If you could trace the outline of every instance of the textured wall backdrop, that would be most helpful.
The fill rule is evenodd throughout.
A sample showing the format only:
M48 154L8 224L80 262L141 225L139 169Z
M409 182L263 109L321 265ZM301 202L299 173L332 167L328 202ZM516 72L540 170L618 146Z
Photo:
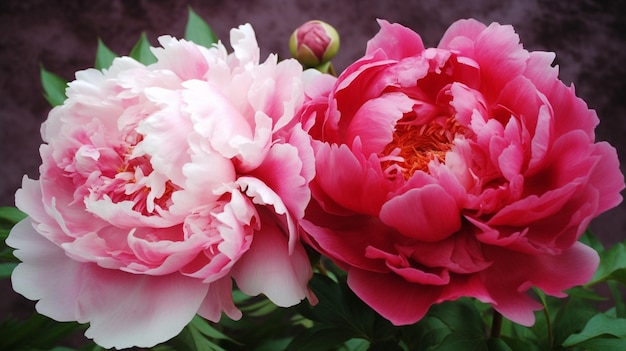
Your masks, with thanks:
M40 143L39 126L46 117L49 107L43 97L39 81L39 63L70 81L75 71L93 66L97 36L118 54L126 55L144 30L153 44L161 33L183 37L188 4L210 23L218 35L227 43L229 28L248 22L254 26L264 57L271 51L287 57L287 40L292 30L308 19L322 19L334 25L341 35L342 47L335 63L339 70L362 55L367 40L378 31L377 17L408 26L420 33L426 45L434 46L448 26L456 19L472 17L487 23L494 21L514 25L527 49L554 51L561 69L561 79L568 83L575 82L578 95L597 111L602 121L596 132L598 139L609 141L618 148L622 162L626 163L626 1L572 1L538 0L516 1L488 0L473 1L345 0L256 0L244 1L222 0L189 1L109 0L73 1L51 0L1 0L0 5L0 165L0 205L13 205L13 193L19 187L23 173L36 178L39 162L38 147ZM623 205L595 220L592 226L607 244L623 239L626 227L625 205Z

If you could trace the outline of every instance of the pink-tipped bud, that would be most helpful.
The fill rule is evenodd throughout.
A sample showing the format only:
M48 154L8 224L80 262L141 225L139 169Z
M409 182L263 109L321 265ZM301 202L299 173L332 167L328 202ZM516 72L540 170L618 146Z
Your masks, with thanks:
M295 30L291 36L289 42L289 47L292 55L305 67L317 67L328 62L337 54L339 47L339 36L337 31L330 25L320 20L312 20L305 23Z

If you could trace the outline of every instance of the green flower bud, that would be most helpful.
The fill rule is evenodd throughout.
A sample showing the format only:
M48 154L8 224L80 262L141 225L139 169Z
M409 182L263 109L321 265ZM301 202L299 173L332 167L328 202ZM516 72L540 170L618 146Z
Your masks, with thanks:
M340 42L338 33L331 25L319 20L312 20L305 23L295 30L291 36L289 42L289 46L292 56L298 60L304 67L318 67L330 61L338 52Z

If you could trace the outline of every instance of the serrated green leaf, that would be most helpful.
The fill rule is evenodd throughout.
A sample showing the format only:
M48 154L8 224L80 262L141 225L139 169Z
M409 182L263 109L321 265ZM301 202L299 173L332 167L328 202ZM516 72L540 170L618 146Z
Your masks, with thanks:
M114 53L111 49L108 48L100 38L98 38L98 44L97 48L95 64L95 68L100 70L109 68L113 62L113 61L118 55Z
M67 81L55 74L48 71L40 64L40 77L44 93L45 98L51 106L55 106L62 105L66 98L65 91L67 87Z
M598 283L609 280L614 280L626 285L626 244L622 242L614 245L608 250L600 253L600 264L591 281L586 286L592 286Z
M218 38L208 24L194 11L189 6L188 11L188 20L185 31L185 39L186 39L200 45L210 48L213 44L218 42Z
M626 319L613 317L606 314L597 314L589 320L583 329L580 333L570 335L563 343L563 346L568 347L576 346L584 342L588 342L592 339L609 337L626 340Z
M147 37L145 32L142 32L140 38L137 42L133 47L130 53L130 57L131 57L145 65L148 65L156 62L157 60L156 58L150 49L151 45Z

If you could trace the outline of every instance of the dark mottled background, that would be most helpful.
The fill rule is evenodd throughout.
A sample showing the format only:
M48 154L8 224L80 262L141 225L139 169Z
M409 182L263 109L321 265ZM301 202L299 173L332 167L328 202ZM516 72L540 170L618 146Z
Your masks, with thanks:
M209 22L219 37L228 42L228 30L248 21L255 28L263 57L272 51L287 57L287 40L293 29L308 19L322 19L335 26L341 35L342 45L334 66L340 70L363 54L366 43L378 30L376 18L402 23L420 33L427 46L435 46L446 28L456 19L473 17L486 23L495 22L514 25L527 49L552 51L556 52L562 80L567 84L575 82L577 93L600 115L601 122L597 130L598 140L607 140L617 148L622 162L626 163L626 1L531 0L521 1L484 0L477 1L323 0L290 1L286 0L252 0L248 1L218 0L193 1L105 0L78 1L68 0L0 0L0 206L12 205L14 192L19 187L23 173L36 178L39 162L38 147L40 143L39 126L46 117L49 107L43 97L39 79L39 64L71 81L75 71L93 66L97 36L119 55L127 55L143 30L153 44L158 36L164 34L183 37L188 5ZM594 220L592 227L605 243L610 244L626 238L626 206L622 205ZM11 291L6 280L0 283L2 300L0 304L0 319L11 310L32 309L25 300Z

